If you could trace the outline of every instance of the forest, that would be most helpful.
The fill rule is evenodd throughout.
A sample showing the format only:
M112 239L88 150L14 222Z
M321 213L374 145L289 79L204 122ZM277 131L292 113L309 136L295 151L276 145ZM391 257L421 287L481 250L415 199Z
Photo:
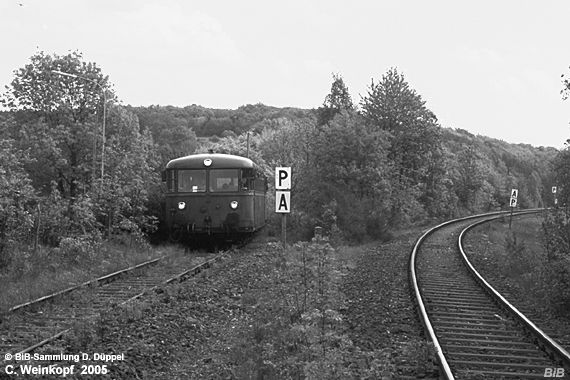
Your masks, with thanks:
M520 208L546 207L555 205L551 187L558 186L559 205L569 204L564 188L570 188L570 153L567 146L564 150L511 143L440 125L436 116L398 70L393 68L372 81L361 99L353 99L340 74L333 74L330 93L323 95L322 104L314 109L280 108L262 104L244 105L235 110L211 109L192 104L186 107L160 106L138 107L123 105L110 80L95 63L85 61L79 51L60 56L40 52L31 57L28 64L14 72L14 79L0 98L5 111L0 113L0 270L24 255L32 255L38 247L75 247L86 254L94 254L94 248L121 233L137 239L161 240L162 194L161 171L170 159L211 149L218 153L246 154L248 139L250 156L272 178L274 166L291 166L293 174L292 211L288 227L295 239L310 239L316 225L348 242L358 242L374 239L389 239L393 231L412 225L425 224L465 214L508 208L510 189L518 188ZM271 209L273 203L268 201L270 219L269 234L276 229L277 220Z

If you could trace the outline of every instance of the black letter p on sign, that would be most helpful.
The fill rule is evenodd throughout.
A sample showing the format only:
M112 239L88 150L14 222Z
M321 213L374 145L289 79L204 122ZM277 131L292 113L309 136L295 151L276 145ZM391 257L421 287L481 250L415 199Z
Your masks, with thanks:
M275 188L277 190L290 190L291 188L291 167L276 167L275 170L275 181L276 179Z

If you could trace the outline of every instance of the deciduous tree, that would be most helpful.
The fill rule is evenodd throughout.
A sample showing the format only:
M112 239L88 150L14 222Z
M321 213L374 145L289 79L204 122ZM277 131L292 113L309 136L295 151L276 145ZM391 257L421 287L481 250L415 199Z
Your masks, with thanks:
M403 75L393 68L383 75L381 82L376 83L372 80L368 93L361 101L362 113L365 119L370 126L390 134L388 152L388 157L394 165L395 175L392 179L396 182L394 187L400 189L395 195L405 195L403 199L395 203L396 207L394 211L403 209L400 204L410 198L428 200L433 199L436 189L435 185L440 179L442 172L438 167L443 165L441 148L441 131L434 113L429 110L421 97L406 81ZM441 165L433 165L434 161Z
M339 74L333 74L333 82L331 86L331 92L326 96L322 107L318 108L317 113L317 125L323 125L329 123L334 117L337 114L344 110L347 111L354 111L354 106L349 91L342 78Z

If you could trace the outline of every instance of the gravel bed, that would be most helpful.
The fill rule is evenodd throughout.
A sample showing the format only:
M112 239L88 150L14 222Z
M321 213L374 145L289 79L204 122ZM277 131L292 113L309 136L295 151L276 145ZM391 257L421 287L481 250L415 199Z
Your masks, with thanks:
M290 288L272 286L279 265L274 244L254 243L241 250L227 254L209 270L180 284L163 287L155 294L126 307L117 308L93 322L77 324L72 335L41 350L45 352L124 354L125 360L107 364L111 374L104 377L96 376L91 378L136 379L259 379L304 378L298 374L313 373L306 378L403 379L437 378L434 352L421 335L421 326L413 305L409 289L407 266L410 248L421 231L415 230L397 236L390 243L377 243L354 247L341 247L335 250L332 272L337 272L339 281L333 294L335 298L334 306L340 316L331 335L338 338L327 351L327 360L321 363L295 363L300 356L294 330L274 331L276 323L268 319L280 312L274 310L302 284L286 283ZM303 357L320 355L306 351ZM89 379L84 375L66 378ZM78 364L97 364L88 361Z
M411 249L421 231L414 230L402 234L389 243L372 245L356 251L352 256L350 261L354 266L345 280L342 289L347 298L348 307L346 311L349 337L365 352L388 359L389 367L394 374L393 379L438 378L435 353L422 336L422 327L411 297L408 276L408 262Z

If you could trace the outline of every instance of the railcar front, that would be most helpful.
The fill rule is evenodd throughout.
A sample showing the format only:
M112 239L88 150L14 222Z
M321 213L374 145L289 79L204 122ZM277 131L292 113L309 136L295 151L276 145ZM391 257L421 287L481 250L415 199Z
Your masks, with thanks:
M254 233L265 225L265 197L267 186L266 178L250 159L238 156L222 154L196 154L172 160L167 164L164 179L167 183L166 204L166 221L172 241L189 240L216 239L227 241L239 240Z

